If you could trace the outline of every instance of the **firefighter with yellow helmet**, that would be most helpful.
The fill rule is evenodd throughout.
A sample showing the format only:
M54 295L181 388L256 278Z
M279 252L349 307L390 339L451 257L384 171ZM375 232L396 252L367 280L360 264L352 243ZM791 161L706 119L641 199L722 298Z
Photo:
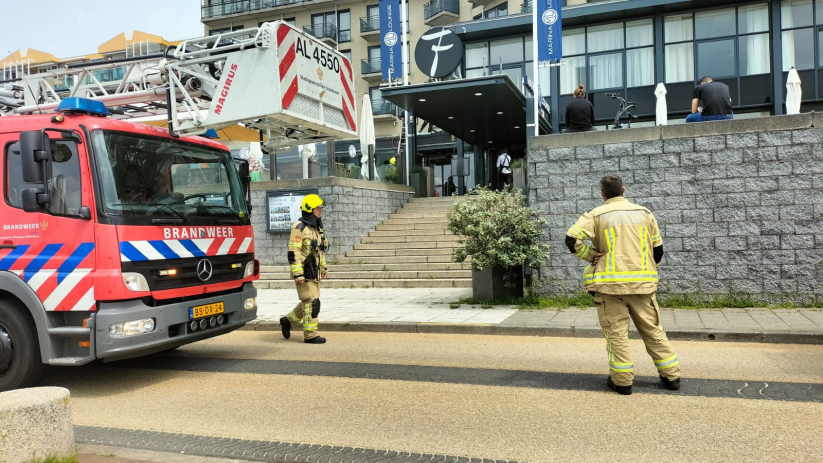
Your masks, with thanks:
M586 288L595 295L598 317L606 339L610 374L606 386L623 395L630 395L634 376L632 355L628 336L630 320L633 320L656 367L663 386L670 390L679 390L681 373L678 358L672 347L660 322L660 313L655 294L658 280L657 268L663 256L663 243L656 219L647 208L629 202L624 196L625 188L620 177L608 174L599 181L604 204L581 216L566 234L565 242L571 253L589 263L583 277Z
M300 301L290 313L280 319L281 330L284 337L289 340L292 323L302 323L305 343L318 344L326 343L326 339L320 336L317 330L321 304L319 296L321 279L326 278L327 272L325 253L328 248L328 242L325 237L321 217L323 202L319 195L311 194L304 197L301 208L302 218L292 225L288 246L288 258L291 276L294 280Z

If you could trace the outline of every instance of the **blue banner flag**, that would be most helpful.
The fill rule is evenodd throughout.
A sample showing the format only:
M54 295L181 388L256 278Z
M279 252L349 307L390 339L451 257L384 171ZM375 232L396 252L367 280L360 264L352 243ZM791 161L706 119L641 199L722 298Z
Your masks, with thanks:
M402 63L401 40L402 30L400 0L379 0L380 29L381 45L381 67L383 80L397 79L403 77L402 70Z
M561 0L536 0L538 57L538 61L559 61L562 57L562 53Z

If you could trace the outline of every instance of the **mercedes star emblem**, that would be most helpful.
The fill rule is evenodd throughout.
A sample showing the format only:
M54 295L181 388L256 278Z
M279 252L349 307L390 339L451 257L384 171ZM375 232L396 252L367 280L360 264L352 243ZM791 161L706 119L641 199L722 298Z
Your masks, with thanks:
M213 267L211 262L207 259L202 259L197 265L196 269L198 278L202 281L208 281L212 277Z

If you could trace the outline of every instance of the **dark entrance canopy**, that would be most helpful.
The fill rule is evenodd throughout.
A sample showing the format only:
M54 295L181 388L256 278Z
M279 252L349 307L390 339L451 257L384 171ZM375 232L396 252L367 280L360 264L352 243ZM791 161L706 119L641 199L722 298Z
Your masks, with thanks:
M512 148L516 146L525 146L527 135L527 111L533 112L533 108L526 108L526 98L506 74L427 83L400 87L385 87L381 89L383 98L412 113L420 119L425 120L471 145L490 148ZM551 131L549 123L541 113L540 118L540 134L547 134ZM529 136L534 134L530 129Z

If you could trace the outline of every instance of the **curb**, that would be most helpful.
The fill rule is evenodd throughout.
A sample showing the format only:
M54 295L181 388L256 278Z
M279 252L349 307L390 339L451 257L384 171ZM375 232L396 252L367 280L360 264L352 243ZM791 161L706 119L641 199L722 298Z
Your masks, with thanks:
M382 322L378 323L356 322L323 322L322 327L323 331L349 332L438 334L502 335L513 336L567 337L580 338L602 338L604 333L598 328L557 327L535 326L523 326L492 324L469 324L401 322ZM814 331L804 332L774 331L744 331L736 332L705 329L695 330L666 330L669 340L683 341L733 342L823 345L823 332ZM247 323L241 330L250 331L280 331L280 325L278 321L258 320ZM639 332L630 329L629 336L633 339L640 339Z

